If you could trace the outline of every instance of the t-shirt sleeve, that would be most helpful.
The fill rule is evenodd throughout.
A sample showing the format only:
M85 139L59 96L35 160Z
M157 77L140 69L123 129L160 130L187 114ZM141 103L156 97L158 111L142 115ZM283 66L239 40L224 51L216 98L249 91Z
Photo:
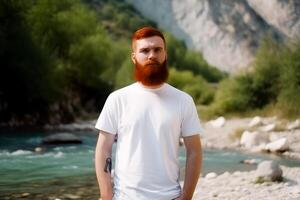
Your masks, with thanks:
M104 131L112 134L116 134L117 132L117 121L118 123L117 116L117 104L115 96L114 96L111 94L110 94L107 99L100 114L95 126L96 129Z
M200 124L200 122L195 104L192 98L193 97L188 96L187 100L186 100L182 106L183 106L183 111L181 129L181 136L184 137L195 135L203 133L203 130Z

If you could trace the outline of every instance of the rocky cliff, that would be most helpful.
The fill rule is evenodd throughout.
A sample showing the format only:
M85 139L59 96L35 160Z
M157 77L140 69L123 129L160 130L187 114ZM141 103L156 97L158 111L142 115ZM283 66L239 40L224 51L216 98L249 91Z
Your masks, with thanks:
M210 64L215 66L224 71L232 73L250 65L261 38L267 34L279 40L284 40L290 38L294 38L300 35L300 0L183 0L125 0L131 4L146 17L156 22L161 28L171 32L178 38L184 40L188 46L202 52L204 57Z

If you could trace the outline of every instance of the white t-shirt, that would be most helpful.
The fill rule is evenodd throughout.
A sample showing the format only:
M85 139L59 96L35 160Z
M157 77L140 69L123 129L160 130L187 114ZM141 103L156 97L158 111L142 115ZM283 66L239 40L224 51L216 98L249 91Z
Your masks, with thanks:
M100 130L113 134L118 134L116 153L114 180L114 200L170 200L179 196L181 192L181 188L179 182L179 163L178 159L179 141L180 137L184 137L199 134L201 130L199 118L192 97L166 83L164 83L161 87L154 89L145 88L141 83L137 82L124 88L118 90L110 94L106 101L95 127Z

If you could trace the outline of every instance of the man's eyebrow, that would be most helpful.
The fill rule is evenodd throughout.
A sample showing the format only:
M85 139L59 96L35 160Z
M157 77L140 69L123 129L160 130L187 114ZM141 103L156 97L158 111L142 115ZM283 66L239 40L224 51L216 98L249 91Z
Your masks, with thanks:
M151 48L149 47L144 47L139 49L142 51L143 50L147 50Z
M140 48L141 52L143 50L156 49L162 49L164 48L159 46L155 46L153 47L144 47Z

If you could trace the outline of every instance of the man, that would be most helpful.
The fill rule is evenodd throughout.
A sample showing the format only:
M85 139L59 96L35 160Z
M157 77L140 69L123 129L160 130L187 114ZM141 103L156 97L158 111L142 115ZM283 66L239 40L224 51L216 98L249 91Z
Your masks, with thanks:
M95 156L95 162L96 172L101 194L102 200L173 200L187 200L191 199L200 174L202 158L200 135L200 123L193 99L187 94L165 83L168 77L167 58L165 39L162 33L153 27L145 27L134 32L132 40L132 60L135 65L134 75L137 82L110 94L106 101L95 127L100 130ZM178 153L180 136L182 136L186 147L187 157L184 184L182 190L179 181L179 170ZM110 169L112 147L116 133L118 135L116 153L114 177L114 185L112 187Z

